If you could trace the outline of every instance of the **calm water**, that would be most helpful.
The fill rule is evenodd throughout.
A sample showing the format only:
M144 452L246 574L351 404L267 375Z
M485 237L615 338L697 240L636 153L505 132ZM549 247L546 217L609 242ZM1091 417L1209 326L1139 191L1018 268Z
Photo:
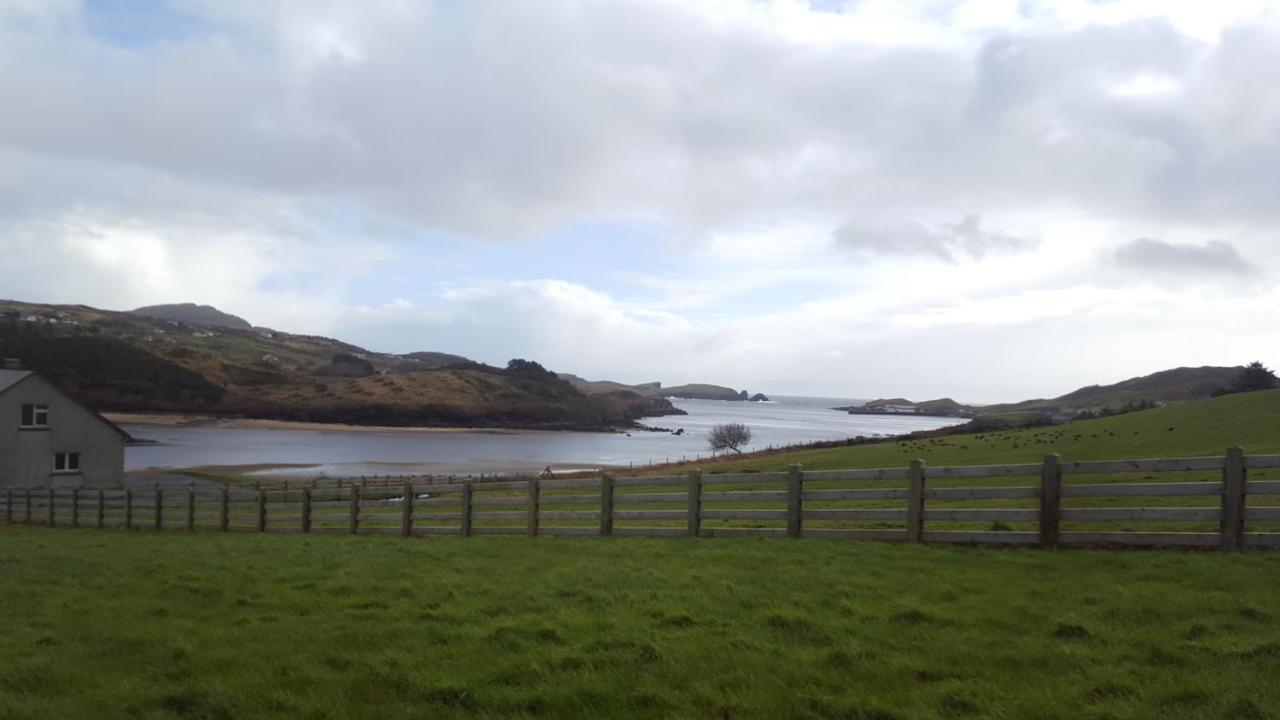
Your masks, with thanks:
M752 449L871 435L892 435L956 424L950 418L861 416L830 410L835 406L857 402L849 399L786 397L767 403L685 400L672 401L689 415L653 418L645 422L652 426L686 430L682 436L664 432L633 431L628 434L547 432L482 432L418 433L240 429L209 427L174 428L147 426L124 426L135 437L158 441L155 445L130 446L126 453L126 465L129 470L242 465L291 465L295 467L270 470L269 474L297 476L539 471L545 465L628 466L707 456L707 431L718 423L741 422L753 432Z

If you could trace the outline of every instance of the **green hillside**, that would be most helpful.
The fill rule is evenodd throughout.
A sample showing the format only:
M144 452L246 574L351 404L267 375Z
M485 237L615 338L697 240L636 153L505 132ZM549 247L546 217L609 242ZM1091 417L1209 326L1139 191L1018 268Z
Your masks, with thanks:
M1242 446L1250 453L1280 453L1280 390L1224 396L1106 418L1067 423L1058 426L1017 431L958 435L908 441L756 455L700 464L703 468L728 470L733 469L781 470L793 462L814 470L866 467L897 467L919 457L932 465L1026 463L1040 461L1046 453L1057 452L1068 461L1218 455L1230 446Z

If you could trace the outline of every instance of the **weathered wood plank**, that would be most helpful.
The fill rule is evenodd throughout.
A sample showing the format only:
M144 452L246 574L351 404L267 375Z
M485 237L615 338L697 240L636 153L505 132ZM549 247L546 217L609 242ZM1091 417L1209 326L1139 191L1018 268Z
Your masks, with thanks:
M1280 455L1251 455L1246 457L1246 469L1280 469Z
M847 490L805 490L802 494L804 501L831 501L854 500L903 499L909 498L909 491L905 489L851 489Z
M612 533L616 536L664 537L683 537L687 535L687 529L683 527L615 527Z
M600 485L600 478L588 478L584 479L548 479L540 481L541 486L544 490L555 489L577 489L598 488Z
M1246 508L1244 512L1244 516L1246 520L1280 520L1280 507L1255 507L1253 508Z
M542 527L539 531L539 535L546 536L598 536L599 532L598 527Z
M906 541L906 534L904 529L840 529L818 528L802 528L801 537L849 540L900 541Z
M957 500L1006 498L1010 499L1019 498L1034 498L1039 496L1040 488L1032 486L1019 486L1015 487L993 488L989 487L973 488L929 488L924 491L924 498L929 499L950 499Z
M835 470L831 471L805 471L806 479L811 482L830 481L848 481L855 482L862 481L907 480L910 472L905 468L877 468L871 469Z
M615 493L614 498L615 504L668 503L685 503L689 496L688 491L676 493L651 493L639 494Z
M1218 495L1222 494L1223 484L1219 481L1207 482L1141 483L1127 483L1084 485L1064 485L1061 493L1063 497L1120 497L1197 496Z
M929 479L948 478L955 479L964 478L1008 477L1019 476L1038 477L1043 467L1039 464L1012 464L1010 465L961 466L949 466L941 467L929 466L928 471Z
M513 536L524 535L527 531L525 527L516 526L508 527L496 527L474 526L470 529L470 534L475 536L488 535L502 535Z
M1065 546L1096 545L1165 546L1213 547L1219 544L1220 540L1218 533L1179 533L1157 532L1062 532L1058 543Z
M788 491L778 490L776 491L738 491L704 492L702 496L702 503L739 502L782 502L788 500Z
M924 514L927 521L948 521L953 522L976 521L1033 522L1037 522L1040 518L1040 511L1036 509L926 509Z
M753 537L786 537L786 528L747 528L703 527L701 531L702 537L712 538Z
M614 516L615 520L676 520L685 519L689 516L686 510L614 510ZM681 534L686 534L683 529ZM615 531L619 529L615 527Z
M419 521L436 520L460 520L462 516L462 512L422 512L420 511L415 513L415 526Z
M1063 521L1089 521L1154 520L1177 521L1218 521L1221 517L1221 510L1217 508L1143 508L1074 508L1061 510L1061 516Z
M806 520L878 520L906 521L908 513L905 509L839 509L835 510L803 510L802 517Z
M785 520L787 516L787 510L729 509L708 509L704 508L700 514L701 519L762 520Z
M688 481L687 476L655 476L651 477L628 477L615 479L615 487L669 486L686 485Z
M1097 461L1069 462L1062 463L1063 472L1067 474L1098 474L1143 472L1222 470L1224 466L1223 457L1206 457L1204 458L1179 458Z
M528 502L528 495L513 497L486 497L478 495L473 495L472 502L472 507L499 506L527 506Z
M923 535L924 542L929 543L989 544L1012 545L1037 545L1040 540L1039 532L975 532L953 531L926 531Z
M527 491L530 483L530 480L519 480L515 481L480 481L475 483L473 491L477 493L493 490L523 490Z
M1246 493L1249 495L1280 495L1280 481L1254 481L1246 483Z
M601 501L600 495L549 495L545 493L540 495L540 502L543 507L561 505L599 505Z
M703 485L715 485L757 483L782 483L787 481L789 475L784 472L773 472L769 473L736 473L714 474L703 474Z
M473 511L470 516L474 522L489 520L501 520L508 521L527 520L528 514L526 511ZM527 526L520 528L521 533L527 532Z
M540 510L539 515L541 520L587 520L598 521L601 514L597 511L554 511Z
M1246 533L1243 539L1243 543L1245 547L1266 548L1280 548L1280 533Z

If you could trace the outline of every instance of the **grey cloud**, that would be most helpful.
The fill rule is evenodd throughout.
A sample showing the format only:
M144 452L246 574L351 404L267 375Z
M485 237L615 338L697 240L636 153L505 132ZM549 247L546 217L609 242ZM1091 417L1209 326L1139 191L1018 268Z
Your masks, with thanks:
M979 215L970 214L953 224L929 224L918 222L892 224L850 220L834 231L835 241L845 249L879 255L914 256L933 256L946 261L955 261L962 258L979 259L992 255L1016 252L1031 249L1038 244L1036 240L984 229Z
M1233 244L1222 240L1211 240L1202 245L1169 243L1153 239L1144 238L1131 241L1117 248L1114 253L1114 262L1122 269L1137 271L1174 274L1186 276L1225 275L1239 277L1252 277L1260 274L1260 269L1243 257Z
M697 227L746 222L780 213L862 213L927 203L944 212L1063 203L1109 216L1164 220L1274 220L1280 217L1280 149L1271 130L1280 122L1280 103L1255 89L1280 84L1280 38L1271 26L1235 28L1212 48L1183 36L1161 20L1069 31L995 34L978 50L889 48L853 43L797 45L758 28L710 22L681 3L627 2L362 4L360 13L329 4L208 3L189 1L183 8L212 18L209 31L146 46L118 48L69 24L36 28L0 19L0 97L21 111L0 114L0 145L74 178L97 168L147 170L172 183L271 194L283 202L313 200L337 203L413 225L492 234L528 234L586 217L644 217ZM41 185L52 206L123 202L111 182L92 189ZM1109 89L1140 74L1169 78L1178 88L1171 97L1117 97ZM0 168L0 185L30 185L21 165ZM316 46L317 38L341 37L333 47ZM142 200L122 211L150 210Z

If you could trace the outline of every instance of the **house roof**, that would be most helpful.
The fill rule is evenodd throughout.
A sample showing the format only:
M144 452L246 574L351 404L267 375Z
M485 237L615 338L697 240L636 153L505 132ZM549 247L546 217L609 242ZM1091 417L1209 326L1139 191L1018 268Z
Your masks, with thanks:
M33 371L25 370L18 370L0 369L0 395L30 377L37 376L61 392L79 406L118 433L127 441L133 440L132 436L96 411L77 400L55 383Z
M33 374L33 371L0 369L0 393L4 392L10 388Z

